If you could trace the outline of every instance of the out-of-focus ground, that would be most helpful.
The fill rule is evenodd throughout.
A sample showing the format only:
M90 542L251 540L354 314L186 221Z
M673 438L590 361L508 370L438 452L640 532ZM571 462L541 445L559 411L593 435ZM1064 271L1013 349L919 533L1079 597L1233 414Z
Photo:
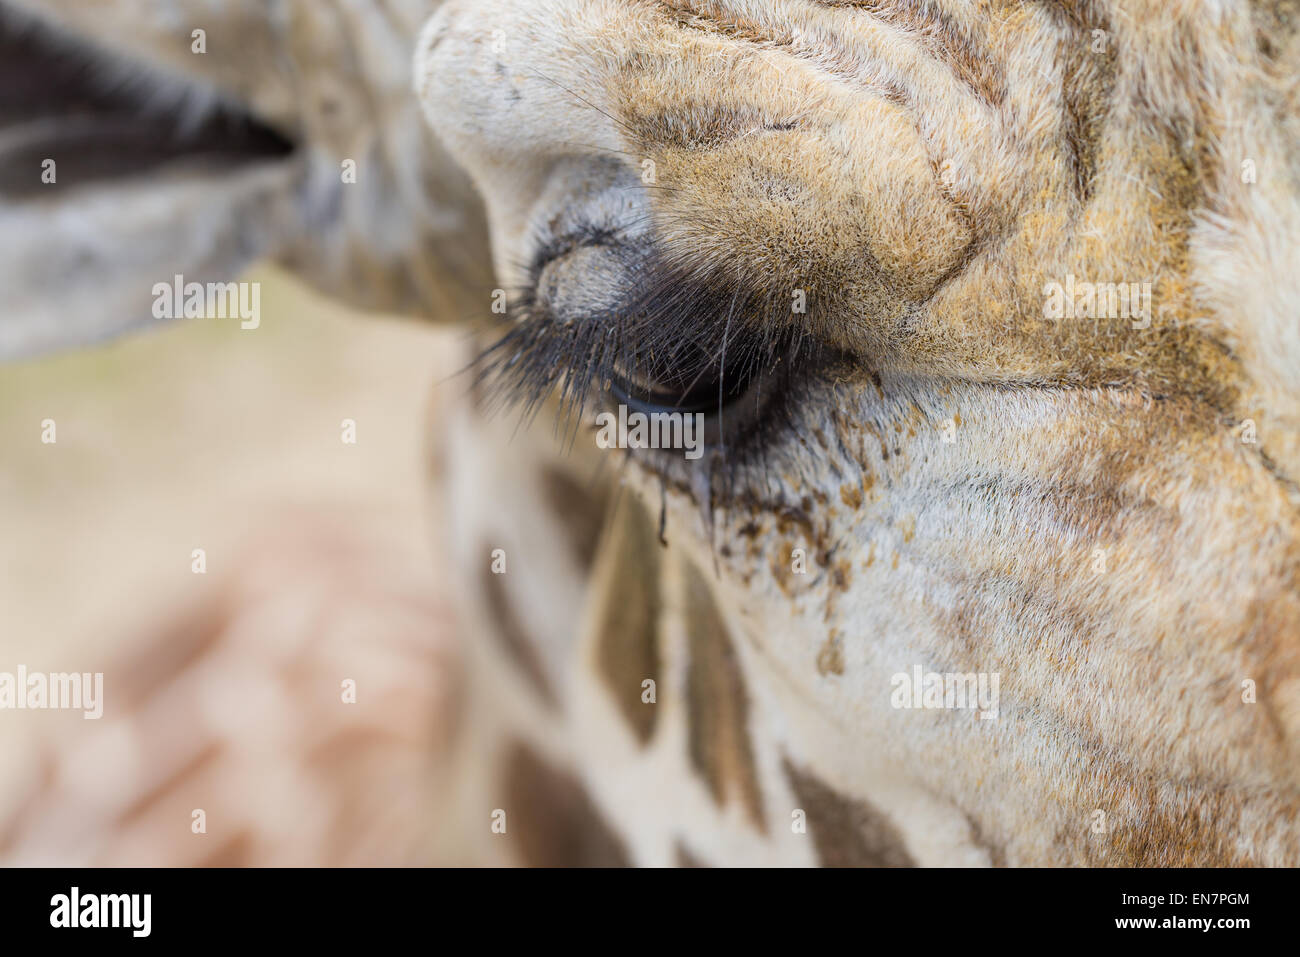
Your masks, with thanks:
M429 425L433 409L463 392L455 335L427 325L351 313L264 266L245 279L261 281L261 327L244 331L234 319L183 320L96 349L0 368L0 671L104 672L104 718L85 721L80 712L0 710L0 862L51 864L386 864L456 860L455 836L438 832L435 798L458 685L454 629L439 567ZM42 421L54 419L58 442L42 445ZM344 419L356 420L356 445L341 441ZM206 575L192 572L194 549L206 552ZM356 681L356 704L342 701L346 680ZM194 833L195 810L204 811L206 833Z

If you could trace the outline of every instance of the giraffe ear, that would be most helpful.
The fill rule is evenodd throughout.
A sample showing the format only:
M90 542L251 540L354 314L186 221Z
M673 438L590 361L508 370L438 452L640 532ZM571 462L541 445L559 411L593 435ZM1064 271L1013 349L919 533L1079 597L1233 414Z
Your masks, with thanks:
M5 292L5 311L0 320L0 358L12 358L100 340L171 312L152 308L152 289L181 275L192 282L225 279L271 248L296 225L295 182L302 175L294 144L237 104L194 80L117 55L48 22L0 11L0 198L0 286Z
M295 215L289 196L287 169L262 169L240 174L219 185L184 175L165 183L124 183L79 190L75 199L50 198L6 203L0 207L0 286L6 293L4 314L0 318L0 360L10 360L103 341L150 322L184 317L171 300L160 303L156 288L177 281L206 283L230 278L274 243Z
M311 284L362 307L455 318L490 306L485 224L467 178L432 143L409 89L407 50L415 33L376 15L357 26L373 44L339 33L331 18L308 5L287 25L277 21L272 5L234 5L207 10L190 40L194 9L186 0L165 0L96 14L75 0L24 0L0 4L0 287L6 295L0 322L0 361L101 341L154 321L177 317L174 303L157 300L159 286L226 284L257 259L275 257ZM379 58L349 65L337 51L354 42Z

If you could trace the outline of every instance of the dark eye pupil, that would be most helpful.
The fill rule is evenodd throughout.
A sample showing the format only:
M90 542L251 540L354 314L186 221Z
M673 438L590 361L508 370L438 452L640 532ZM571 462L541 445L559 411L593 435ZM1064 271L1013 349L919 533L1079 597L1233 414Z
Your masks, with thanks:
M757 364L752 361L754 344L747 336L732 330L726 346L725 361L721 341L711 346L695 341L685 340L660 349L653 355L633 355L615 363L609 390L615 399L635 410L646 412L715 412L744 396L751 385Z

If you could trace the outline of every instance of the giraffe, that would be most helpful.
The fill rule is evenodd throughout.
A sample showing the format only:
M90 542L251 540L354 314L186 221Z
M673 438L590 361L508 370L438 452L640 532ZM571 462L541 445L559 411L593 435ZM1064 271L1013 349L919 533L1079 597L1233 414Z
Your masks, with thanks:
M670 337L694 334L715 366L716 449L702 461L634 450L599 545L577 642L556 660L553 635L508 640L543 697L579 713L577 739L554 752L580 773L633 861L918 864L1277 864L1295 860L1296 568L1295 405L1285 384L1300 344L1283 303L1297 250L1282 238L1296 215L1295 25L1285 5L1009 4L695 1L452 3L424 29L416 83L431 123L484 195L498 276L524 300L498 387L519 392L567 384L528 367L530 349L552 365L568 348L579 386L631 402L701 372ZM996 714L922 705L922 673L998 678ZM739 312L732 353L767 373L768 395L726 382L727 331ZM537 609L517 606L498 631L541 620ZM483 591L499 619L510 600L488 581ZM664 692L651 711L637 695L648 677ZM581 323L614 327L608 338L572 332ZM670 357L644 359L620 333ZM1266 185L1256 175L1262 163L1286 172ZM1262 417L1277 431L1262 442L1253 430Z
M330 4L332 33L302 4L231 21L235 33L293 46L291 76L339 93L330 71L383 47L369 31L381 10L406 14L389 40L414 67L414 94L402 94L382 53L372 93L339 108L276 88L278 57L207 77L293 143L291 187L267 186L280 205L257 252L278 254L312 280L365 303L433 312L507 302L505 321L478 334L485 352L468 398L445 424L449 535L463 608L467 675L453 799L488 863L623 865L1280 865L1299 861L1300 620L1299 411L1292 386L1300 351L1290 300L1300 279L1296 12L1292 4L896 0L449 0L440 4ZM599 448L592 416L613 406L706 416L706 452ZM365 135L393 167L365 202L317 200L351 215L322 218L311 198ZM87 336L45 319L22 331L14 351ZM468 269L464 234L489 244L494 276ZM155 38L124 28L120 52L144 57ZM75 30L75 5L41 5ZM190 37L193 14L158 30ZM152 53L153 68L197 69ZM191 268L232 269L238 257Z

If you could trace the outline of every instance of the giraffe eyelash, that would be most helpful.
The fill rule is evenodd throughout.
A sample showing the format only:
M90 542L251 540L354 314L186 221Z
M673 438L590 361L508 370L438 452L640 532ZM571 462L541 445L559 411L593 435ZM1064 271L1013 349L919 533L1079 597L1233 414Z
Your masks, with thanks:
M511 298L498 338L474 362L476 382L487 387L489 401L533 417L551 395L558 394L560 428L575 428L587 406L633 370L650 381L685 382L718 376L721 409L728 383L770 382L811 349L809 338L785 321L773 321L779 298L765 294L739 275L726 276L700 268L683 268L652 252L640 259L616 306L577 319L556 317L538 295L539 281L547 264L576 248L614 243L613 233L592 229L578 236L544 243L528 268L529 282Z

